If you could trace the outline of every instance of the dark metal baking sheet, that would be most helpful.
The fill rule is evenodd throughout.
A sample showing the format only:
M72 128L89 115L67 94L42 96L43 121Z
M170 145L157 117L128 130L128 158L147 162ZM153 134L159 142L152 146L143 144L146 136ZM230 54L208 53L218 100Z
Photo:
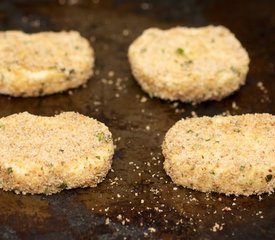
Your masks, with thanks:
M117 146L112 170L105 181L96 188L65 191L52 196L23 196L8 192L0 191L0 239L141 239L145 238L156 239L275 239L275 195L268 195L236 198L215 194L206 194L175 187L165 173L162 166L163 160L160 147L165 132L179 119L196 114L200 116L227 113L235 114L265 112L275 114L275 2L271 0L262 1L258 0L188 0L184 1L168 0L151 1L99 0L80 1L72 0L49 1L4 0L0 2L0 30L20 29L29 32L52 30L75 29L90 40L96 51L96 75L88 82L87 87L46 97L27 99L0 96L0 116L25 111L42 115L51 115L63 111L76 111L95 118L107 124L113 133ZM189 104L173 103L150 98L142 91L131 75L127 57L127 49L130 43L145 29L152 26L166 28L178 25L200 26L209 24L222 24L233 31L247 49L252 60L246 85L235 94L220 102L208 102L194 106ZM216 223L217 231L213 231ZM261 81L265 89L261 88Z

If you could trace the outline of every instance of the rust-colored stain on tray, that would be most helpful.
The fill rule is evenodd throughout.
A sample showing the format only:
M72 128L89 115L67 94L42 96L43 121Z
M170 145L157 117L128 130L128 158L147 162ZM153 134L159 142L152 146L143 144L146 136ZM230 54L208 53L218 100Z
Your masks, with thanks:
M72 0L49 1L51 0L20 0L0 1L0 30L20 29L29 32L70 29L78 30L93 43L96 54L96 74L88 83L86 88L80 88L72 91L45 97L24 99L0 96L0 116L25 111L42 115L53 115L62 111L76 111L95 118L107 124L113 133L117 146L112 169L105 181L96 188L65 191L51 196L26 196L0 191L0 239L193 239L275 239L275 194L267 195L235 198L217 194L205 194L174 186L163 170L163 159L160 146L166 131L178 120L184 117L223 114L235 114L267 112L275 115L275 20L274 16L275 4L273 0L266 1L248 0L241 1L233 0L188 0L184 1L168 0L151 1L101 0L78 1ZM177 25L200 26L209 24L224 25L234 33L248 51L251 61L247 82L238 92L220 102L208 102L194 105L150 99L140 88L132 77L127 59L127 50L130 43L145 29L149 27L169 28Z

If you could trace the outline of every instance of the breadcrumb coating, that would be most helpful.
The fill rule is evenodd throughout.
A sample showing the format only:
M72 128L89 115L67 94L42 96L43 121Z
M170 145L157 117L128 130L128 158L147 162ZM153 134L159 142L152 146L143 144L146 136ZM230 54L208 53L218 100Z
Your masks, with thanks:
M48 195L59 192L64 189L70 189L80 187L93 187L103 180L111 167L112 158L114 150L114 147L111 134L105 125L93 119L74 112L66 112L53 117L47 117L35 116L25 112L5 117L0 119L0 188L6 191L14 191L17 193L44 194Z
M42 96L59 92L78 87L86 82L93 75L94 57L94 52L88 41L75 31L64 32L44 32L32 34L28 34L20 31L6 31L0 33L0 93L10 95L16 97L33 97Z
M178 185L204 192L215 192L227 194L244 195L246 196L254 194L269 193L274 191L275 183L275 116L268 114L246 114L246 115L222 117L223 116L193 118L179 121L167 132L162 146L165 159L164 168L173 181Z
M141 86L144 91L153 96L169 100L179 100L183 102L200 102L208 100L220 100L229 95L240 88L245 82L249 67L249 57L246 51L235 37L233 33L223 26L209 26L197 28L176 27L166 30L162 30L155 28L149 28L131 44L128 51L128 55L133 75Z

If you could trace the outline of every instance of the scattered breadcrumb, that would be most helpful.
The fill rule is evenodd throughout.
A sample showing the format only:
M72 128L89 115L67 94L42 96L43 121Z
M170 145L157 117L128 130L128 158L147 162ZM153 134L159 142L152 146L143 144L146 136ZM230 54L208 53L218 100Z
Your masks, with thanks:
M194 111L191 112L192 117L196 118L197 117L198 117L197 113Z
M114 71L109 71L108 74L109 77L114 77L115 74Z
M220 224L216 223L214 225L210 230L214 232L220 231L223 230L223 225L224 227L225 223Z
M129 29L125 29L122 31L122 35L126 37L130 35L130 33Z
M111 224L110 223L110 219L108 218L106 218L105 223L107 225Z
M264 85L262 81L260 81L257 83L257 87L262 91L267 94L268 92L268 91Z
M230 211L233 210L229 207L225 207L221 210L224 211Z
M151 129L149 125L147 125L146 128L147 131L151 131L149 130Z
M147 102L147 98L143 96L140 100L141 103L143 103Z
M156 228L152 227L149 227L148 230L149 232L154 233L156 232Z
M142 2L144 3L141 3L141 9L144 10L149 10L151 7L150 3L146 2Z
M233 101L232 104L232 109L237 110L239 109L239 107L236 103L236 102Z

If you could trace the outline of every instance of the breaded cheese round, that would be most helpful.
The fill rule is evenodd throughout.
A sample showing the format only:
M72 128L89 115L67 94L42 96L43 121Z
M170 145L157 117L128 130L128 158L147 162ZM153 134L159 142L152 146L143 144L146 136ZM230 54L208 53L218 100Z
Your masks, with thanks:
M237 90L245 83L246 78L249 68L249 57L246 51L241 44L236 38L233 33L223 26L208 26L197 28L178 27L167 30L162 30L155 28L148 29L129 46L128 55L133 75L144 90L152 96L170 100L179 100L183 102L200 102L208 100L220 100Z
M93 187L103 180L111 167L112 158L114 149L111 133L105 125L93 119L74 112L66 112L53 117L48 117L36 116L25 112L5 117L0 119L0 188L6 191L14 190L17 193L44 194L48 195L59 192L64 189Z
M5 32L0 32L0 93L10 95L16 97L31 97L42 96L59 92L82 85L92 76L94 63L94 52L88 41L75 31L64 32L44 32L32 34L27 34L20 31L7 31Z
M178 185L204 192L215 192L227 194L244 195L260 194L267 192L273 192L275 187L275 116L268 114L246 114L246 115L223 117L222 116L193 118L179 121L167 132L162 146L165 159L164 168L173 181Z

